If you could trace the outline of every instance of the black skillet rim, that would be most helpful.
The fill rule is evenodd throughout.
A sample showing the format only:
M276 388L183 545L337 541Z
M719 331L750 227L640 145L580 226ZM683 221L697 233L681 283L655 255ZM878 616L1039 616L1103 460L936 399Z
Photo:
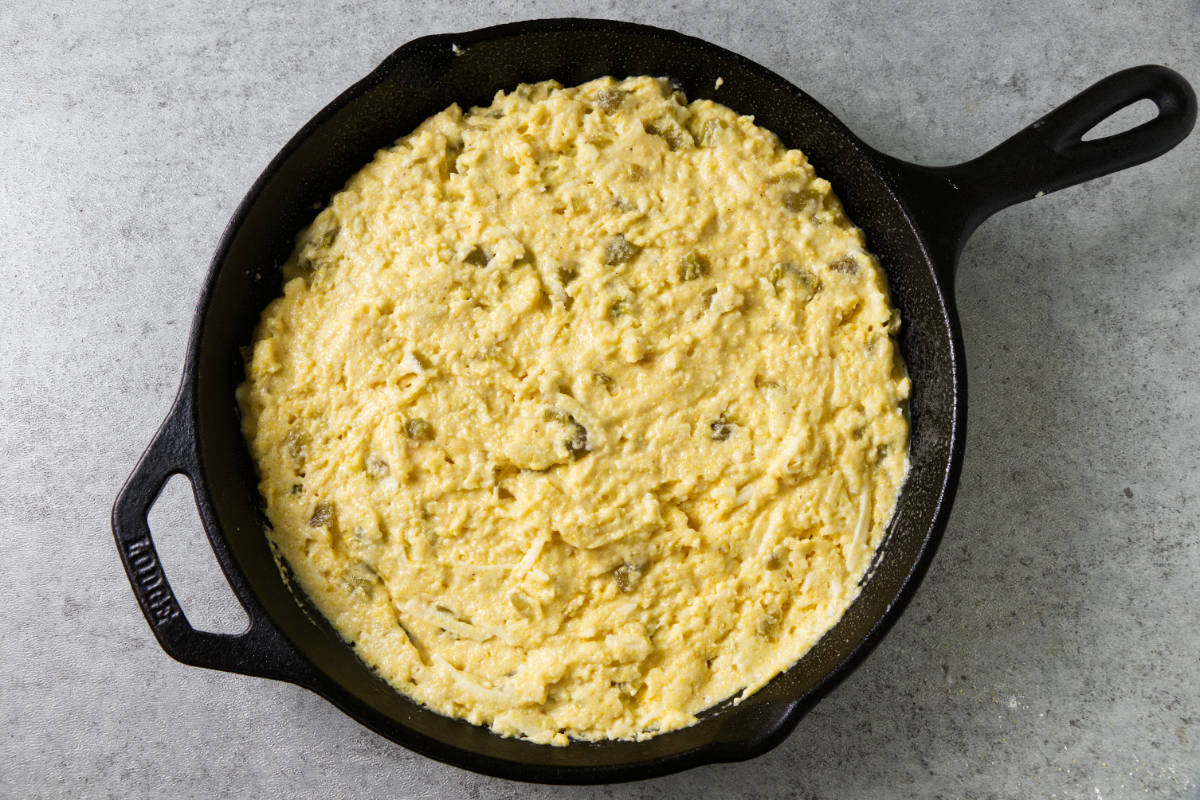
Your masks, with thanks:
M554 783L594 783L628 781L655 777L710 763L748 759L767 752L787 737L807 710L850 673L879 642L904 609L928 567L945 528L961 469L965 428L965 374L960 331L953 303L947 299L947 264L937 262L930 253L927 233L913 221L916 216L896 187L888 159L864 144L827 110L788 80L747 58L706 41L666 29L626 22L593 19L563 18L509 23L465 32L427 36L410 41L388 56L377 68L328 103L285 144L259 176L235 210L219 241L200 295L189 340L179 400L186 400L191 409L197 472L195 486L198 504L207 529L225 537L216 520L209 476L198 446L197 420L200 347L216 282L232 243L249 212L280 167L314 131L327 123L343 106L387 77L390 68L412 50L453 43L465 46L481 41L532 33L586 31L623 32L672 40L701 52L733 60L779 86L818 115L876 169L911 228L911 232L935 273L933 280L946 321L954 379L952 438L936 509L919 554L889 606L855 647L806 694L793 703L782 721L773 724L767 735L743 742L716 741L688 751L631 765L560 767L519 763L495 758L427 738L378 715L313 667L308 674L285 677L314 691L363 724L410 749L449 764L508 779ZM224 571L237 573L243 586L251 586L226 546L214 547Z

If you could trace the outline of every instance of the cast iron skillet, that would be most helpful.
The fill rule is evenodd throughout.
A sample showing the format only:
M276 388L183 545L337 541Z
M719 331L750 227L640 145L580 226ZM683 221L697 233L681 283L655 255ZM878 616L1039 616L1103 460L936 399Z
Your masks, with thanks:
M141 607L162 648L183 663L288 681L309 688L383 736L436 759L493 776L554 783L595 783L647 778L707 763L751 758L780 743L813 704L854 667L894 622L923 574L942 533L958 479L964 439L965 378L960 331L951 295L954 264L967 237L987 216L1009 205L1152 159L1184 140L1196 118L1196 97L1181 76L1161 66L1139 66L1107 77L983 156L958 166L931 169L902 162L870 149L816 102L777 74L717 46L667 30L611 21L564 19L525 22L410 41L323 110L288 143L252 187L225 232L211 266L192 329L182 383L173 407L114 504L113 527L120 555ZM900 344L911 376L911 469L883 548L857 599L837 625L799 662L740 705L725 704L703 714L695 726L641 742L609 742L554 748L511 739L426 711L382 683L280 577L265 538L255 475L241 432L233 392L244 376L239 348L248 343L261 310L280 290L280 269L298 232L330 196L380 149L447 105L486 105L497 90L550 78L570 86L604 75L641 75L669 76L693 99L707 97L748 115L803 152L832 184L887 271L893 298L904 318ZM157 559L145 517L168 476L187 475L213 550L251 622L244 634L226 635L193 630L181 611ZM1080 138L1101 120L1143 98L1156 103L1158 116L1126 132L1087 142Z

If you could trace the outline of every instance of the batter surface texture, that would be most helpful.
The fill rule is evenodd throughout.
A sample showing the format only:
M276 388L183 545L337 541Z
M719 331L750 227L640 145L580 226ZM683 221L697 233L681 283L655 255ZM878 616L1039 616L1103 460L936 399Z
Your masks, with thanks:
M723 105L688 101L659 79L603 79L573 88L526 84L467 114L452 106L376 156L302 232L285 272L284 293L264 311L239 397L275 546L299 585L358 653L397 689L436 711L539 742L645 737L691 724L709 706L753 691L800 658L845 612L880 542L907 469L906 374L893 338L900 320L889 304L884 274L829 188L800 153Z

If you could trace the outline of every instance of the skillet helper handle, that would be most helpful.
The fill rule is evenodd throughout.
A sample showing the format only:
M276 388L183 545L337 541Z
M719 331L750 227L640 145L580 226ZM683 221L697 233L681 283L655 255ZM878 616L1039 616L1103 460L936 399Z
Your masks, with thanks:
M178 473L187 476L194 489L199 471L193 444L194 425L191 404L183 391L115 501L112 514L112 528L124 568L143 613L162 649L184 664L297 682L305 672L304 663L257 604L244 602L237 589L241 581L227 575L250 619L249 629L240 634L220 634L193 629L179 605L160 563L149 529L147 515L167 480Z
M1100 81L980 157L960 165L946 168L944 174L965 194L970 215L967 221L967 233L989 216L1010 205L1146 162L1172 149L1189 134L1197 118L1197 99L1190 85L1179 74L1161 65L1144 65L1120 71ZM1153 101L1159 113L1152 119L1124 132L1085 141L1082 137L1102 121L1143 99Z

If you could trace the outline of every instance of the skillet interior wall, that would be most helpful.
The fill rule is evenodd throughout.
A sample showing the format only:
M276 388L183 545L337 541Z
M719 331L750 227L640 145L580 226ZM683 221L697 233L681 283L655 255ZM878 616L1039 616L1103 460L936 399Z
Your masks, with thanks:
M761 69L712 51L638 32L555 31L475 43L461 36L464 55L454 57L444 39L435 39L389 65L391 71L352 89L323 113L307 139L285 154L221 256L199 328L198 362L193 364L200 457L211 493L210 500L231 551L273 619L305 655L350 694L392 720L414 727L432 738L510 758L571 766L579 754L506 740L418 709L374 678L322 621L302 611L278 576L262 533L256 479L239 427L233 391L243 377L239 348L248 342L261 310L281 290L278 269L290 250L294 235L371 155L453 101L465 107L488 102L496 90L551 77L569 86L603 75L664 74L680 83L690 99L708 97L749 115L807 154L820 174L830 179L852 219L866 231L869 245L887 269L893 298L905 321L900 343L913 381L911 475L900 499L884 557L844 619L795 667L757 693L735 716L763 713L770 704L794 699L820 682L887 609L922 550L947 474L954 407L950 320L916 233L867 155L829 115L773 81ZM620 763L682 752L717 737L733 736L728 717L709 714L698 726L640 744L605 743L605 762ZM720 89L713 88L717 76L726 80Z

